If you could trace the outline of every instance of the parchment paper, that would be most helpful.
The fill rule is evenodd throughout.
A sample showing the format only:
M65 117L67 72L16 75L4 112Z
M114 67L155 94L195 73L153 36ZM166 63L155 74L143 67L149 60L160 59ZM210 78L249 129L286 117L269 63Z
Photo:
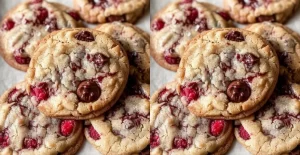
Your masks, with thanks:
M176 72L169 71L161 67L152 59L151 60L151 93L163 86L165 83L173 81L175 77ZM151 20L155 13L157 12L165 6L170 2L175 1L173 0L151 0L151 10L150 8ZM285 25L299 33L300 33L300 9L298 9L298 10L289 21L289 22L285 24ZM250 153L245 149L235 140L233 146L228 154L231 155L250 155ZM216 5L222 7L223 3L223 0L197 0L199 1L208 2ZM243 27L243 25L238 25L238 27Z
M19 82L23 81L25 76L25 73L17 70L11 67L0 57L0 96L6 90L14 85ZM0 18L2 19L8 10L9 10L24 0L0 0ZM146 14L135 24L139 27L147 32L150 32L150 15L148 10ZM92 147L93 146L86 141L85 142L78 154L79 155L100 155L100 154L97 150ZM72 0L49 0L47 1L54 2L58 2L66 5L70 7L74 6L73 5ZM93 27L96 25L93 25L89 24L88 27Z

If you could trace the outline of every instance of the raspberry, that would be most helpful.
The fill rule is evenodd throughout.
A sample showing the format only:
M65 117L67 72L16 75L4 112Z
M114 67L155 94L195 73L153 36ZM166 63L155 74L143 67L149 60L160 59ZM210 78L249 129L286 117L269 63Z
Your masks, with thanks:
M188 147L188 143L186 139L180 138L175 138L173 141L173 146L177 149L182 148L180 149L184 149Z
M250 137L249 133L245 130L243 126L242 125L239 127L239 131L238 131L241 138L243 138L245 140L249 140L250 138Z
M230 31L229 33L225 35L225 38L228 40L239 42L241 42L245 40L243 34L241 32L237 31Z
M73 120L63 120L62 122L61 120L60 127L60 131L61 135L66 136L66 137L72 134L73 130L75 126L75 121Z
M90 42L94 41L95 40L93 34L91 32L87 31L82 31L78 33L75 35L75 37L76 39L81 41Z
M165 24L165 22L161 19L159 19L155 21L152 25L152 29L158 31L164 28Z
M8 19L2 26L4 30L8 31L14 28L15 24L15 23L12 19Z
M88 128L88 132L91 138L95 140L99 140L100 138L100 134L96 131L92 125L91 124Z
M160 141L159 136L156 130L155 131L151 131L150 140L150 147L153 148L158 146L159 144L160 146Z
M48 85L47 83L41 83L36 86L31 86L31 95L36 97L36 100L39 102L43 100L47 100L49 98Z
M30 138L25 138L23 142L23 147L27 149L31 149L29 148L33 149L37 148L38 144L36 139Z
M222 132L224 128L225 124L226 123L222 120L213 120L212 122L211 120L210 127L210 134L216 137L220 135Z

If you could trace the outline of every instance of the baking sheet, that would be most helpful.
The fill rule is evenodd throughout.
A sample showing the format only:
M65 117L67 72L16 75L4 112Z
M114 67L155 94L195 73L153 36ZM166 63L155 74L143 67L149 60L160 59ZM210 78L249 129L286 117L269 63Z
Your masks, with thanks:
M152 93L156 90L164 85L165 83L173 81L175 77L175 72L169 71L161 67L152 59L151 60L151 93ZM151 0L151 10L150 8L151 20L155 13L157 12L165 6L170 2L174 1L176 0ZM298 9L298 10L289 21L289 22L285 24L287 26L297 32L300 33L300 9ZM231 155L250 155L250 153L245 149L236 141L235 141L233 145L233 146L228 154ZM214 4L218 6L222 7L223 1L224 0L199 0L197 1L208 2ZM238 27L243 27L243 25L238 25Z
M17 70L11 67L7 64L6 64L4 60L0 56L0 94L4 93L4 91L11 87L15 84L24 80L25 74L26 73ZM19 3L26 0L0 0L0 18L2 19L6 12L10 9L17 5ZM100 154L97 150L92 147L93 146L86 141L85 142L81 149L77 154L80 155L98 155ZM150 15L148 10L146 14L135 24L139 27L144 30L148 32L150 32ZM72 4L73 6L72 0L47 0L53 2L58 2L66 5L72 7ZM93 25L89 24L88 27L93 27L96 25Z

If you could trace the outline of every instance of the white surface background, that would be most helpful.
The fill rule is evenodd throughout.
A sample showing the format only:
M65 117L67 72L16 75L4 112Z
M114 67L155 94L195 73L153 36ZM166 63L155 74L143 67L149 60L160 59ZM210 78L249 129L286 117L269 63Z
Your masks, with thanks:
M175 76L175 72L169 71L161 67L157 64L155 62L152 58L151 61L151 91L152 93L156 90L161 87L166 83L169 82L174 81ZM165 6L170 2L174 1L176 0L151 0L151 8L150 10L151 18L154 17L155 13L157 12ZM292 18L285 25L294 30L300 33L300 9L298 9L298 10ZM250 153L245 149L236 141L235 141L233 145L233 146L228 154L231 155L250 155ZM199 1L208 2L216 5L222 7L223 3L223 0L197 0ZM238 25L241 27L244 25Z
M11 67L7 64L6 64L4 60L0 57L0 94L4 93L4 91L11 87L15 84L24 80L25 74L26 73L17 70ZM14 7L15 6L19 3L26 0L0 0L0 18L2 19L7 11ZM79 152L78 155L100 155L100 154L97 150L93 148L91 144L90 144L86 141ZM150 17L149 13L146 13L136 24L137 26L148 32L150 32ZM73 6L72 0L49 0L47 1L59 2L71 7ZM89 25L89 27L93 27L95 25Z

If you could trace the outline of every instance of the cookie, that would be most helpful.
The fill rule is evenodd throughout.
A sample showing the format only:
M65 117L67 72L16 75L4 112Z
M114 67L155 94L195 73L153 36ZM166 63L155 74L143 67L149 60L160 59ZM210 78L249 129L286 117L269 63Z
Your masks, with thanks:
M84 140L83 131L83 126L82 122L71 120L61 120L47 117L38 111L37 106L32 100L32 96L26 92L26 83L23 82L18 84L14 87L6 91L0 98L0 108L1 112L0 129L0 154L10 155L17 154L28 154L32 155L49 154L59 154L68 155L75 154L80 148Z
M204 32L194 38L188 45L178 70L177 76L179 84L178 88L182 100L187 106L190 111L197 116L222 119L236 119L248 116L257 111L260 107L264 105L274 89L279 75L279 63L276 53L265 39L252 32L241 29L230 28L226 29L217 29Z
M221 28L228 27L229 24L227 22L229 15L224 12L219 12L218 10L212 11L212 8L218 8L207 3L202 3L195 0L178 0L172 3L171 3L155 15L151 23L151 30L152 30L150 43L151 53L152 56L157 63L164 68L174 71L176 71L178 67L187 42L200 32L216 28Z
M253 23L267 21L274 22L278 22L282 23L288 20L289 16L295 12L299 5L299 0L278 0L274 1L270 0L225 0L224 2L224 6L234 20L241 23Z
M129 57L130 69L130 75L137 77L138 80L145 83L150 83L150 42L150 38L148 34L142 30L133 25L125 23L113 22L114 23L101 24L95 29L106 33L109 34L115 39L120 42L120 43L127 53L128 57Z
M186 155L207 154L220 155L224 154L229 150L234 138L232 122L231 121L217 120L211 120L198 117L189 112L185 104L181 102L180 95L176 89L178 84L176 82L172 82L165 85L165 86L154 93L150 100L151 108L151 114L150 121L151 129L150 144L151 150L150 154L160 155L161 154L175 154Z
M90 29L66 29L52 33L43 39L36 50L29 67L27 74L28 90L34 97L38 105L39 110L47 116L62 118L83 119L87 119L96 117L108 110L115 103L122 93L126 85L129 72L129 62L126 54L119 43L106 34L102 32Z
M299 154L300 136L300 85L298 84L292 83L283 78L279 78L279 81L273 94L266 105L261 109L253 115L242 119L236 123L235 131L235 135L238 141L249 151L253 154L262 155L280 155L287 154L294 155Z
M115 105L114 107L99 117L89 120L90 123L86 122L85 133L86 139L102 154L109 155L113 155L120 154L124 155L131 154L138 154L145 148L149 145L150 133L150 126L149 122L150 112L150 104L149 102L150 88L148 84L142 84L136 80L132 80L128 82L128 83L123 95Z
M141 17L146 10L148 9L150 0L99 0L73 0L75 9L78 10L82 18L86 21L92 23L103 23L116 21L133 23L137 21L139 17Z
M66 28L72 28L81 26L80 18L79 14L60 4L56 3L51 3L46 1L40 0L31 0L20 4L8 12L5 16L0 24L0 54L9 65L19 70L25 71L27 70L32 57L34 51L40 39L44 37L48 34L54 31ZM60 9L64 8L64 10Z
M294 83L299 83L300 81L300 37L292 34L296 32L293 32L286 27L280 24L265 22L263 23L259 23L250 25L246 29L261 35L261 36L269 41L276 51L279 58L280 66L280 75L288 77L289 81L296 82Z

